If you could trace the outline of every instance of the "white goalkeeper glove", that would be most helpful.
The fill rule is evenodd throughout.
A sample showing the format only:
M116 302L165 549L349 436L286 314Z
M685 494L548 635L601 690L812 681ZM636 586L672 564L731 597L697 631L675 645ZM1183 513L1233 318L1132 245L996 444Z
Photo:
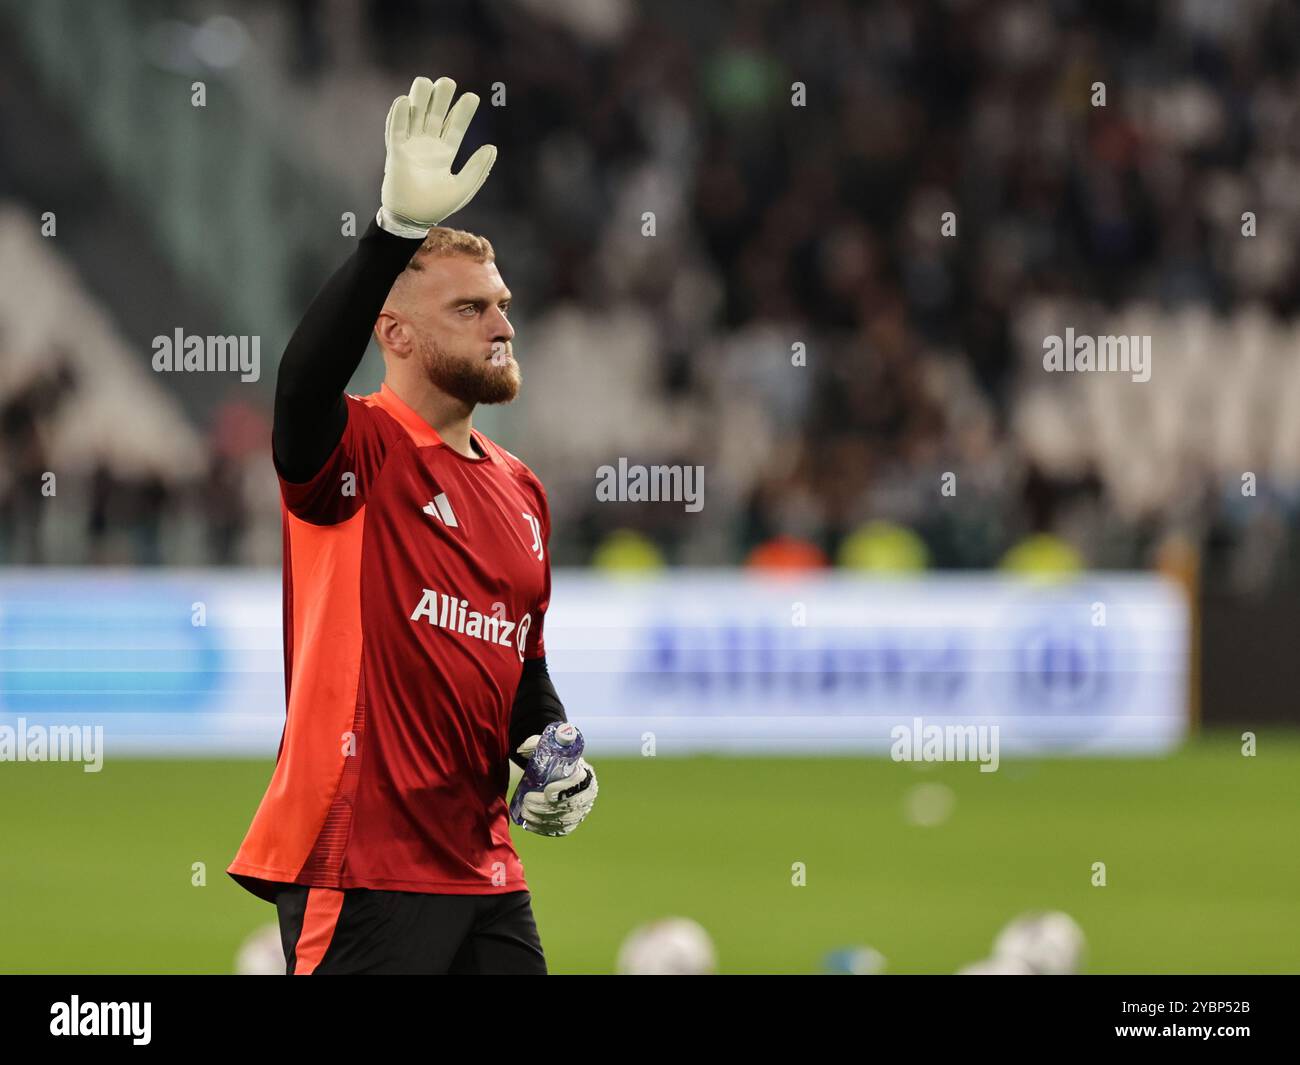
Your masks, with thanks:
M465 92L449 110L455 91L455 82L443 76L436 83L423 76L413 80L409 95L396 97L388 115L385 136L387 155L377 224L390 233L411 238L426 236L429 229L465 206L483 184L498 154L494 145L485 145L476 150L457 175L449 170L480 100L475 93Z
M529 793L523 799L522 815L525 829L538 834L552 836L563 836L568 834L588 816L597 796L598 784L594 770L584 758L579 758L568 777L551 782L543 790ZM526 760L531 758L540 741L540 735L534 735L523 742L516 751Z

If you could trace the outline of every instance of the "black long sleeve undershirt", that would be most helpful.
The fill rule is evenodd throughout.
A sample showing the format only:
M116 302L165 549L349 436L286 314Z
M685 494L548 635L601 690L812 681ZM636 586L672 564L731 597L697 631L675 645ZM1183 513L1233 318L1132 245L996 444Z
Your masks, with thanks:
M565 710L552 683L544 657L526 660L513 706L509 734L510 757L521 769L526 767L527 761L516 754L519 745L533 735L539 735L549 722L567 722Z
M310 480L321 468L342 437L347 421L346 386L364 356L377 318L394 283L422 243L420 238L402 238L381 229L373 219L354 251L317 294L286 347L279 366L275 398L272 445L276 465L285 479L296 484Z
M386 232L373 220L354 251L318 293L288 343L277 374L272 443L275 463L286 480L296 483L308 482L322 467L342 437L348 418L344 390L365 354L375 322L394 283L423 241L417 238L407 239ZM510 756L522 769L527 762L515 754L519 745L531 735L540 734L549 722L567 720L543 658L526 660L513 704L509 729Z

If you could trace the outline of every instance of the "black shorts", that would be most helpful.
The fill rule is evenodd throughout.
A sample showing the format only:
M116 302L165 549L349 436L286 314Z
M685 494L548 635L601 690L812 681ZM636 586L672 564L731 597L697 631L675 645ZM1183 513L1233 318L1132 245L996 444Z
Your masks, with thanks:
M365 889L340 889L286 885L277 893L276 902L287 974L547 974L546 966L527 891L482 895L453 895Z

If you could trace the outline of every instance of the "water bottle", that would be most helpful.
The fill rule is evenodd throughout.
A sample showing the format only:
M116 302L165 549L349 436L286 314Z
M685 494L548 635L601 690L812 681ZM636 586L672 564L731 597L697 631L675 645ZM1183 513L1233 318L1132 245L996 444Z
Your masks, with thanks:
M553 781L568 777L583 754L585 743L581 733L573 723L553 723L547 725L516 789L510 805L510 816L516 824L523 825L523 799L529 793L542 790Z

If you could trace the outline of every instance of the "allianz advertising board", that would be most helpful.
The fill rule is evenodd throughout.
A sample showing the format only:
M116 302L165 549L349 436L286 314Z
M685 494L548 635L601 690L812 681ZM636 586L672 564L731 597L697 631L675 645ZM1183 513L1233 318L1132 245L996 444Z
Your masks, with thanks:
M1188 732L1190 615L1182 589L1154 575L1089 574L1063 583L1033 583L998 575L962 575L882 580L835 575L781 581L742 573L678 571L657 577L617 580L587 572L556 571L544 628L548 665L566 709L596 751L664 756L713 751L784 753L890 752L891 737L914 724L997 727L1002 754L1160 753L1176 746ZM280 584L277 572L12 570L0 579L0 725L102 726L108 754L276 754L285 714Z

